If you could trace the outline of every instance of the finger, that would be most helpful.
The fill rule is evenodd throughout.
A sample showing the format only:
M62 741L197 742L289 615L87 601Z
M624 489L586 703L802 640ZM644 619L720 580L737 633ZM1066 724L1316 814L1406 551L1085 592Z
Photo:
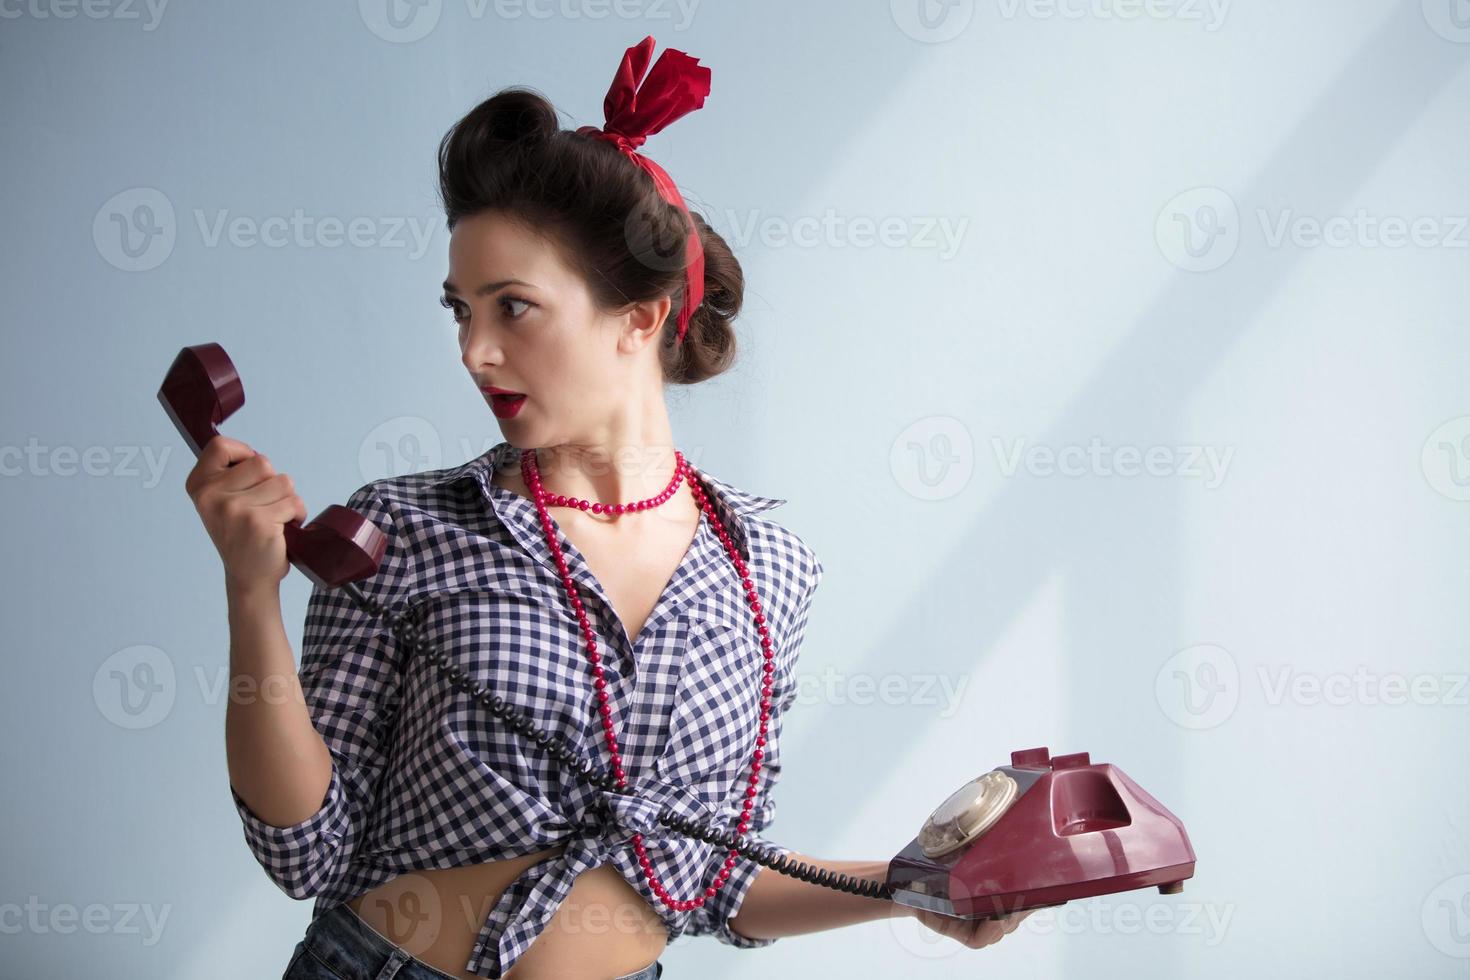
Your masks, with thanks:
M223 492L235 493L252 489L259 484L277 474L268 457L262 453L256 453L221 472L217 471L211 481L212 486Z
M199 463L207 471L224 470L234 463L244 460L256 455L256 451L244 442L222 435L218 435L211 439L199 453Z
M1003 926L998 920L985 920L979 924L972 936L972 948L982 948L998 941L1005 934Z
M289 494L260 508L262 513L269 516L272 521L285 524L293 520L305 520L305 508L299 498Z
M918 915L922 923L937 933L947 938L964 939L959 933L959 929L965 928L966 923L959 919L934 912L930 910L918 910Z
M184 487L187 494L192 497L196 496L203 487L212 482L228 469L232 462L247 458L254 453L246 444L223 436L217 436L205 445L198 455L196 462L186 477Z
M289 475L283 474L275 474L237 493L235 498L254 506L267 506L295 495L294 485Z

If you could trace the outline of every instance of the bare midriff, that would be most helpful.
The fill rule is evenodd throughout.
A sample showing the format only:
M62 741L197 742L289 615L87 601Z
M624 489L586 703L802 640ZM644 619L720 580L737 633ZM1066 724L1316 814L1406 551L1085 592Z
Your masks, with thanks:
M502 893L526 868L564 849L557 847L513 858L447 869L422 870L402 875L348 902L349 906L376 931L440 972L466 980L478 977L464 969L483 923ZM610 980L645 968L661 955L668 940L663 920L611 864L604 864L579 874L551 921L505 975L507 980ZM701 511L684 483L655 513L625 514L618 518L559 508L556 519L563 532L582 553L595 577L602 583L629 640L637 638L698 532ZM492 482L521 496L532 497L517 470L497 471Z
M347 904L379 934L441 972L465 980L475 980L479 976L465 969L481 927L503 891L528 867L565 849L562 845L531 854L454 868L418 870L405 874L350 900ZM540 934L504 976L505 980L607 980L640 970L657 960L668 943L663 920L610 863L580 873L563 902Z

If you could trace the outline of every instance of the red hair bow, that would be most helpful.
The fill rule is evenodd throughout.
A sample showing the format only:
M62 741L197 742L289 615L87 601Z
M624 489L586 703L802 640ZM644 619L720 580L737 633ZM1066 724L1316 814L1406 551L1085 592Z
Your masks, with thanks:
M664 169L637 151L649 135L656 133L677 119L701 107L710 91L710 70L682 51L666 48L644 78L656 42L651 34L637 44L627 48L604 101L604 127L580 126L577 133L611 141L621 152L651 176L660 195L683 211L690 225L685 250L686 299L677 319L678 339L682 344L692 312L703 301L705 261L699 235L682 197Z

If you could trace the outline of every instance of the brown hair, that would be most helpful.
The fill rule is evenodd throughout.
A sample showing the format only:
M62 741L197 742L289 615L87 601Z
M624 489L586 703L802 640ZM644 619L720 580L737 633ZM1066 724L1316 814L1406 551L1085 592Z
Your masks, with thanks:
M460 219L489 210L510 216L547 237L581 275L599 309L612 312L668 294L672 301L658 352L666 382L691 385L724 372L734 360L736 344L731 322L741 309L744 273L725 240L691 209L690 214L699 233L705 257L705 295L689 322L683 343L677 343L677 318L684 301L685 245L689 226L680 209L661 198L650 176L608 142L561 129L554 106L536 90L519 86L501 90L468 112L442 138L438 153L440 196L451 233Z

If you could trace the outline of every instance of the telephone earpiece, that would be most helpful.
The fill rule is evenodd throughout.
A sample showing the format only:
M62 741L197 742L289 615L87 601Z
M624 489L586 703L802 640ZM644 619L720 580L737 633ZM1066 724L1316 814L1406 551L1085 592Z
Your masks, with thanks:
M216 427L244 404L243 388L233 363L218 343L208 343L183 348L169 369L157 397L196 456L219 433ZM379 567L386 549L386 538L374 523L354 510L333 504L304 526L295 519L283 527L289 561L317 585L333 588L368 577Z

